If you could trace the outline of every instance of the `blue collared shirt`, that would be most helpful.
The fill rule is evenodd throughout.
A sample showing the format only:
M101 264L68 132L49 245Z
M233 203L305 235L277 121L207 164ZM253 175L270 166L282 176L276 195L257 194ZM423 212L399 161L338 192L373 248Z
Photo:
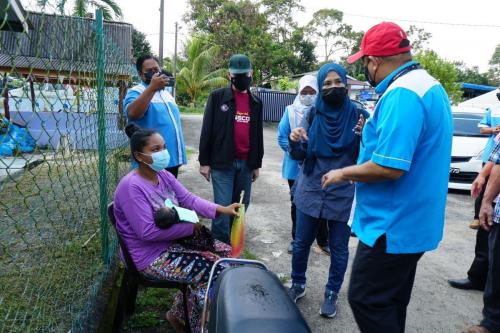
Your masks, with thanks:
M179 110L172 96L165 90L157 91L153 97L143 117L139 119L130 119L128 116L128 106L134 101L143 93L147 86L143 83L129 89L124 100L124 109L125 115L130 123L134 123L141 127L155 130L159 132L165 141L166 147L170 155L170 161L168 167L173 167L187 163ZM132 159L132 168L137 167L137 162Z
M416 62L409 62L396 70L383 80L376 88L376 92L382 95L375 109L374 114L367 122L363 131L361 148L358 165L369 161L385 167L398 169L405 172L399 179L370 183L356 183L357 204L352 229L363 243L372 246L381 235L386 234L388 253L417 253L435 249L442 238L450 163L453 124L450 103L447 95L441 84L422 69L413 70L391 82L396 75Z

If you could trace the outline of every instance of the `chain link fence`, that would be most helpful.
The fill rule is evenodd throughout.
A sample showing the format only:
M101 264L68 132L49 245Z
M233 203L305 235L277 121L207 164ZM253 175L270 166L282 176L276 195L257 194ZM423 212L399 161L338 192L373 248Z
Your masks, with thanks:
M116 242L107 222L105 209L121 176L129 170L128 142L123 130L124 123L122 101L134 71L131 61L131 25L122 23L102 21L102 11L96 11L96 19L56 15L60 8L33 0L21 3L17 0L0 0L0 86L1 90L0 115L0 332L74 332L95 330L94 310L98 307L100 290L111 274L116 253Z

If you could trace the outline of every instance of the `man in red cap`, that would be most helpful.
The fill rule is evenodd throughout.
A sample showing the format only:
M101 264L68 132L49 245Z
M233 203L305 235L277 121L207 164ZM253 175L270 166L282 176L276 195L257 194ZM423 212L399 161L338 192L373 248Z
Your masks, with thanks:
M361 59L364 63L366 78L380 96L373 115L364 125L358 165L330 171L322 179L323 186L348 181L356 182L357 203L352 229L359 239L359 243L353 265L348 296L357 324L362 332L404 332L407 306L410 300L417 264L424 252L436 249L442 239L450 162L453 124L449 99L441 84L412 60L410 43L405 32L395 23L383 22L368 30L362 40L360 51L348 58L350 64Z

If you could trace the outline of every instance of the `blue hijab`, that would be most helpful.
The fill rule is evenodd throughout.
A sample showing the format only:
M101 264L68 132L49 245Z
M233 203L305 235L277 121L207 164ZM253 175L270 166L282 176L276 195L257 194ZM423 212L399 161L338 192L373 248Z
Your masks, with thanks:
M318 82L318 97L315 104L316 110L316 114L308 132L309 141L304 166L304 173L309 174L313 169L317 158L333 158L338 157L353 150L358 138L353 131L357 123L359 115L356 107L346 94L344 102L340 108L334 108L326 104L320 96L324 82L329 72L334 71L338 74L344 83L347 91L347 75L346 71L341 65L330 63L322 66L319 71L317 78Z

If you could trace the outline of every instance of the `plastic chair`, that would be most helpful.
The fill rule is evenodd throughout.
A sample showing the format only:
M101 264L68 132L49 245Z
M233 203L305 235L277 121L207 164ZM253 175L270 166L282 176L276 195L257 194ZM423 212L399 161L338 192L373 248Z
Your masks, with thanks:
M116 228L116 222L113 209L114 207L113 202L109 204L107 209L108 217L115 230L123 256L125 263L125 269L119 294L118 303L113 325L113 332L120 332L122 324L124 319L132 315L135 309L136 298L139 285L148 288L160 288L177 289L181 291L183 296L184 320L187 332L190 333L189 316L188 312L187 299L188 289L189 283L184 283L175 281L147 279L138 271L123 240Z

